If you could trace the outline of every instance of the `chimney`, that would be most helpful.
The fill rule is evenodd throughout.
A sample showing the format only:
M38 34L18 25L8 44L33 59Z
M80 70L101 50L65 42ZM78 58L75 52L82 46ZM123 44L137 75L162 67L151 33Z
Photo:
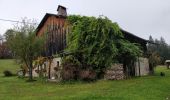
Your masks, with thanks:
M57 15L61 16L66 17L67 15L66 7L59 5L58 4L57 12L58 10L58 14Z

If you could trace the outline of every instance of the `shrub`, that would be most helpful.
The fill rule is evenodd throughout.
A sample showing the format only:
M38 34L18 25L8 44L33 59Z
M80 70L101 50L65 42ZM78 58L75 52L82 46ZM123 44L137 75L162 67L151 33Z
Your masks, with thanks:
M165 76L165 74L166 73L162 72L161 71L160 76Z
M9 76L13 76L12 72L8 70L6 70L2 73L4 73L4 76L9 77Z

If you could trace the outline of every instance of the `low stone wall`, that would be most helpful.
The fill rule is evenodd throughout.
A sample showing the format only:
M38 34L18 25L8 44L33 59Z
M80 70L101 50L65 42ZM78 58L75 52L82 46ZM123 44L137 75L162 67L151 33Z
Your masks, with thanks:
M105 72L104 79L109 80L121 80L125 78L125 76L123 70L123 64L114 64L112 67L108 68Z

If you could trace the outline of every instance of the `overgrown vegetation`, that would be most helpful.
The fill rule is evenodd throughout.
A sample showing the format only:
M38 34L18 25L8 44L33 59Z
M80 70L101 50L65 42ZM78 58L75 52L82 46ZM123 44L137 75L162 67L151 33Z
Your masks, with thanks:
M92 69L96 71L99 78L102 74L103 74L103 72L106 68L111 66L114 63L123 63L127 65L131 62L136 60L136 58L142 54L142 52L139 45L134 43L130 43L129 41L125 40L123 35L117 23L113 23L106 17L97 17L99 18L83 16L71 15L72 16L68 16L68 22L72 29L70 33L68 34L67 43L67 47L65 51L70 53L70 55L66 57L65 56L65 60L68 60L68 58L73 58L70 61L78 66L83 69Z

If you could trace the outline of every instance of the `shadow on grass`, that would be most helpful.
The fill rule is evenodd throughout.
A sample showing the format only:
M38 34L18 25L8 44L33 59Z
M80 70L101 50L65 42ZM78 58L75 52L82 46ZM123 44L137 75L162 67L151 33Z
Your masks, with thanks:
M25 81L28 82L34 82L38 80L33 79L29 79Z

